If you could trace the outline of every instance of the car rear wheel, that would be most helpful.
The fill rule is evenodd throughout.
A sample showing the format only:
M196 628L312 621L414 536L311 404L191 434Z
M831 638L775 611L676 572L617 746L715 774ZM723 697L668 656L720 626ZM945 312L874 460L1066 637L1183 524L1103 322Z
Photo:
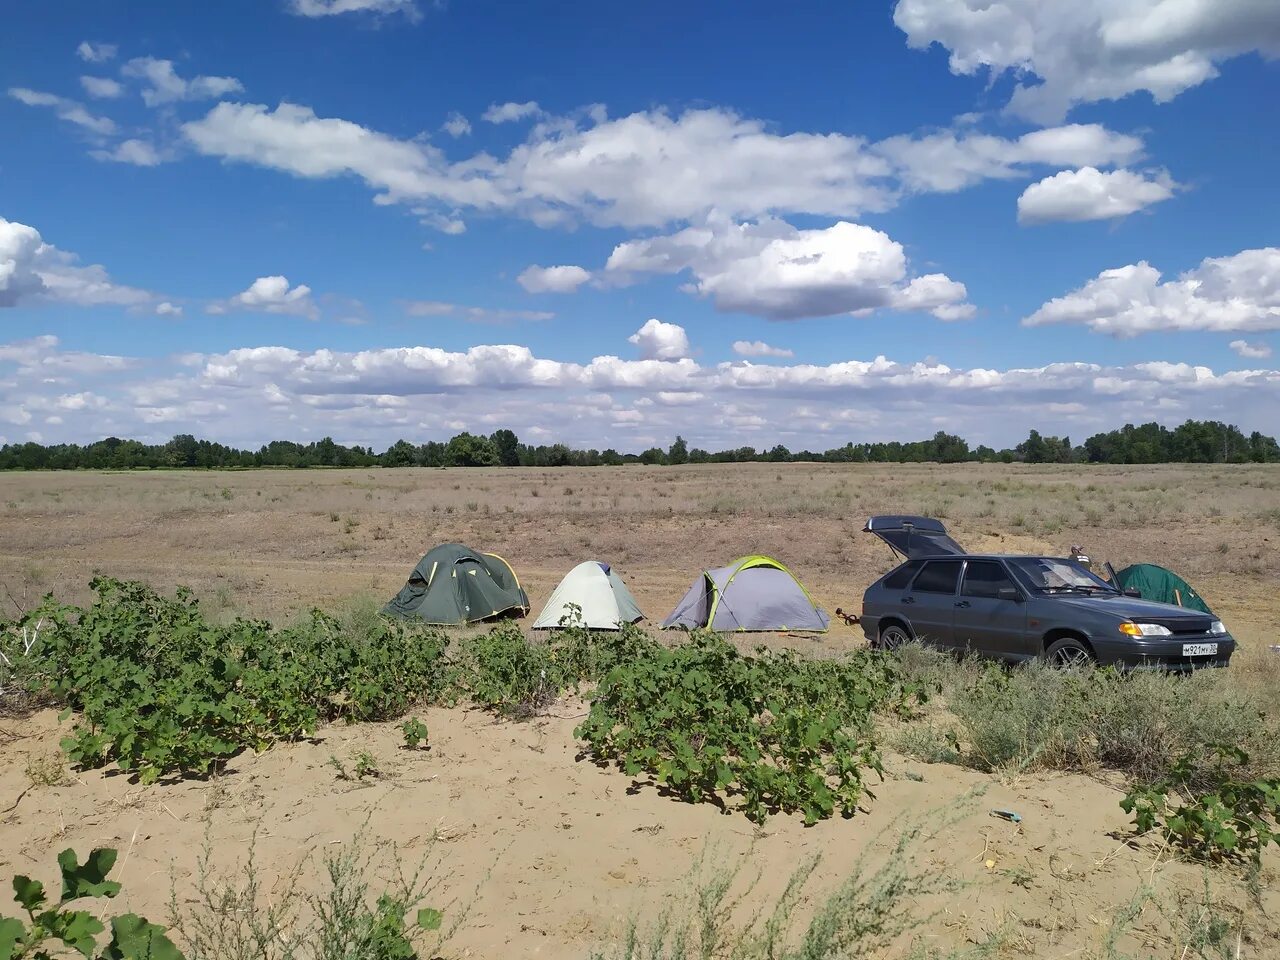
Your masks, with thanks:
M1049 663L1054 666L1066 668L1076 668L1090 666L1096 661L1093 653L1083 641L1073 638L1064 638L1054 642L1047 648L1045 656Z
M884 650L892 650L911 642L912 638L909 632L902 626L898 624L890 624L880 630L878 647Z

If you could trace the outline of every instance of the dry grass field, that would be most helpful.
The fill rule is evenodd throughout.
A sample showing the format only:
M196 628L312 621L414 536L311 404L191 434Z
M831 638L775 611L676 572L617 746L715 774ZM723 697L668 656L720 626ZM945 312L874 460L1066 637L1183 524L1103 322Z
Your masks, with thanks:
M364 830L376 863L429 856L439 886L430 900L463 921L442 955L581 957L620 938L628 920L688 906L693 874L740 869L738 913L749 914L780 894L791 871L820 853L814 891L830 891L860 859L883 864L906 820L925 819L935 828L911 848L922 870L969 884L910 904L925 922L882 953L983 949L985 956L1191 958L1195 929L1210 914L1230 917L1245 934L1211 956L1280 957L1280 856L1264 855L1261 874L1180 861L1147 840L1130 845L1118 780L1108 774L994 774L888 753L887 778L859 816L804 827L798 818L777 815L760 828L708 805L683 805L581 760L572 730L586 708L579 700L561 700L545 715L518 724L462 708L425 710L434 745L430 753L405 754L393 723L324 728L315 739L238 757L220 778L141 786L112 771L68 771L56 755L60 726L52 710L0 724L0 874L45 873L63 847L118 846L127 905L162 919L172 886L180 904L190 901L202 841L208 839L224 869L255 852L267 896L280 896L282 877ZM44 592L84 603L94 572L144 581L164 591L189 584L214 617L255 616L283 622L312 606L328 609L391 596L429 546L454 539L510 560L538 610L565 571L586 558L612 562L652 621L663 619L700 569L758 551L787 562L825 608L858 608L863 587L893 564L887 548L859 530L868 513L923 513L943 518L958 541L977 551L1066 551L1074 543L1117 566L1142 560L1167 564L1195 584L1242 644L1228 682L1280 696L1280 636L1280 469L1260 466L1092 467L744 464L669 468L500 469L17 474L0 477L0 602L31 605ZM864 643L860 631L836 623L826 637L765 639L828 656ZM378 758L387 776L364 783L338 780L328 762L360 751ZM1019 810L1020 826L992 818L992 807Z

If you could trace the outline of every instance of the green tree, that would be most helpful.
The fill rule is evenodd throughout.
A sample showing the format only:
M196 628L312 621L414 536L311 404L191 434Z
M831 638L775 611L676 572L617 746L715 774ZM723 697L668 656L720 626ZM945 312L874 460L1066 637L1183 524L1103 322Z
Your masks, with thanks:
M496 431L491 435L490 440L495 450L499 463L504 466L520 466L520 443L515 433L508 429L501 429Z
M689 461L688 447L682 437L678 435L670 447L667 454L667 462L671 465L682 465Z
M466 431L452 438L446 445L444 458L446 466L493 466L498 464L498 455L494 445L487 437L472 435Z

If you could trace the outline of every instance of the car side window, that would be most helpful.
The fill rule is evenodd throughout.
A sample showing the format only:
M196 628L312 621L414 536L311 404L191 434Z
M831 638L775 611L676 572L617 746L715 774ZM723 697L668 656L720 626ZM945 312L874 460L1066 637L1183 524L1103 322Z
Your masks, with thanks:
M954 594L961 569L961 562L956 560L939 560L927 562L913 584L913 590L919 592L949 594Z
M970 597L997 598L1001 588L1014 587L1013 582L1001 564L995 561L974 560L968 562L965 571L961 594Z
M882 586L889 589L898 590L906 589L915 575L923 565L923 561L916 560L908 562L886 575L882 582Z

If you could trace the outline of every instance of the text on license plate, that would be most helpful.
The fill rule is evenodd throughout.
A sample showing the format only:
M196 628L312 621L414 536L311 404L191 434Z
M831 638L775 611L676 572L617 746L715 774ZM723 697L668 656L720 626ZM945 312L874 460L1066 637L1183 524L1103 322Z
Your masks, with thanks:
M1187 657L1215 655L1218 653L1218 643L1191 643L1182 645L1182 656Z

